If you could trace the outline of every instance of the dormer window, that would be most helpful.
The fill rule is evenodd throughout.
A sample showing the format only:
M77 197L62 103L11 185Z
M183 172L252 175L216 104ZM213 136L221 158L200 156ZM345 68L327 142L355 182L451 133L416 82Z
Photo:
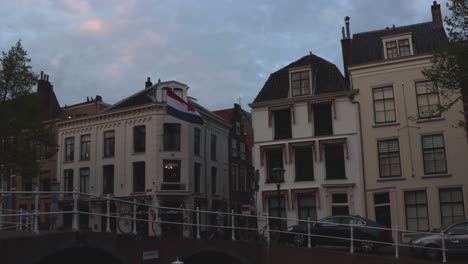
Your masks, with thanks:
M308 70L304 70L300 71L290 72L291 86L291 92L292 96L296 96L309 95L310 93L311 84L310 79L310 71Z
M410 42L411 37L410 35L406 35L404 36L394 36L387 38L383 39L385 58L388 59L393 59L395 58L409 56L413 54L413 49L411 41Z
M174 88L173 90L176 95L181 98L183 98L183 90L180 88Z

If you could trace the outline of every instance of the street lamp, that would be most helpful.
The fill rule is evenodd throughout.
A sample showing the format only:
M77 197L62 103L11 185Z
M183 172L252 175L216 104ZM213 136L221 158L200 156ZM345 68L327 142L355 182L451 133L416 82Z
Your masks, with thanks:
M272 168L272 181L276 183L277 187L277 193L278 217L281 217L281 198L280 187L280 183L284 181L284 176L285 170L281 167L275 167L277 168ZM281 221L282 220L278 219L278 229L280 229L281 225Z

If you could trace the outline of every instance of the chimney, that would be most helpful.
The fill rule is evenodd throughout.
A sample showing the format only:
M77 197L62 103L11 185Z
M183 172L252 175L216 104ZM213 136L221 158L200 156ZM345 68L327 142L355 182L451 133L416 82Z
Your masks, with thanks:
M442 16L441 13L440 4L437 3L437 1L433 1L433 5L431 6L432 20L433 23L439 26L443 26Z
M147 81L145 83L145 88L148 88L152 86L154 84L150 81L150 77L147 77Z
M96 95L95 100L99 102L102 102L102 97L100 95Z
M348 83L349 81L348 67L350 63L351 53L351 43L350 32L349 21L350 19L347 15L344 20L345 20L346 32L344 27L342 27L342 38L341 40L344 70L345 77L347 81Z

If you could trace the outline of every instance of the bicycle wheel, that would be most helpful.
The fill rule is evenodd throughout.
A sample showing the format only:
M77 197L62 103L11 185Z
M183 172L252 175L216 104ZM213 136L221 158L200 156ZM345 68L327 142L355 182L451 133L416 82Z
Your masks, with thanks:
M118 223L117 227L120 233L124 234L128 234L132 232L132 215L129 213L123 213L119 215Z

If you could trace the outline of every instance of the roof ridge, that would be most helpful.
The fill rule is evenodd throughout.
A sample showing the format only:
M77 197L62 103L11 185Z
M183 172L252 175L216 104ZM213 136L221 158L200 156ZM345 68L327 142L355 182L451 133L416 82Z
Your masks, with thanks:
M151 90L155 88L157 86L155 85L152 86L141 90L136 92L133 94L129 96L124 98L117 102L111 105L102 111L105 111L112 110L114 107L119 105L124 102L145 92L145 91L149 91L151 88Z
M383 31L397 29L399 29L407 27L422 25L427 24L433 24L433 22L431 21L426 21L428 22L424 22L407 25L400 26L396 27L372 30L370 31L355 33L353 34L353 38L356 35L361 35Z

